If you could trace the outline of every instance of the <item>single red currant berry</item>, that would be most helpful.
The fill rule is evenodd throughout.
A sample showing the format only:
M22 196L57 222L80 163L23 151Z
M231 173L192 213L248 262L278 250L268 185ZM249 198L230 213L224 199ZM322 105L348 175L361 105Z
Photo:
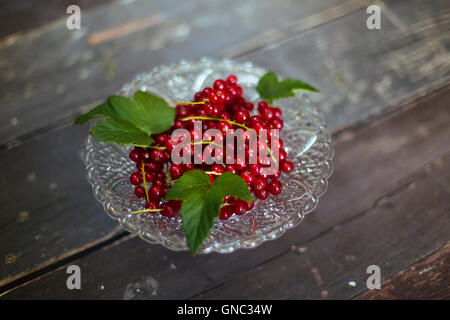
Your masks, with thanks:
M149 191L149 198L153 201L158 201L163 197L164 193L162 186L155 184L153 184Z
M219 218L222 220L227 220L231 217L233 213L230 209L229 206L224 206L226 207L222 207L220 211Z
M202 101L204 98L204 94L202 92L198 92L196 93L195 93L194 97L194 101L197 102Z
M252 184L254 189L257 190L264 190L266 188L267 184L267 183L266 179L260 176L255 178Z
M251 111L253 111L254 107L254 104L251 102L246 102L244 106L246 110Z
M228 172L230 172L236 174L237 172L237 171L234 166L235 165L229 164L228 163L225 167L225 171Z
M130 175L130 183L136 186L137 186L141 185L142 181L142 177L140 173L139 172L135 172Z
M206 87L201 91L206 95L208 95L213 91L212 88L208 87Z
M282 191L282 185L280 181L278 180L274 180L270 182L267 187L267 191L274 195L279 195Z
M247 206L245 201L238 199L232 206L232 212L233 212L237 215L242 215L246 212L246 208Z
M183 164L183 172L194 170L195 168L194 164L190 163L186 164Z
M280 168L283 172L288 173L290 173L293 169L293 163L287 160L284 160L280 162Z
M159 206L159 202L150 201L145 204L145 209L160 209ZM153 214L156 212L150 212L149 213Z
M262 200L266 200L268 198L269 194L267 190L263 189L261 190L254 190L254 192L255 196Z
M239 85L236 85L234 86L237 92L237 97L241 97L243 92L242 86L241 88Z
M239 123L246 123L246 121L248 121L250 117L249 112L246 110L241 109L236 112L234 116L235 120Z
M249 202L245 202L244 200L244 202L246 206L246 211L249 211L253 209L254 205L254 201Z
M189 106L185 105L177 105L176 108L176 114L178 118L182 118L190 116L190 110ZM200 101L202 100L197 100Z
M180 129L185 128L185 122L184 122L180 120L176 120L174 123L173 127L175 128L173 129Z
M259 111L263 119L267 121L271 120L273 117L273 112L271 108L269 107L265 107L267 108L259 108Z
M250 163L249 168L252 174L256 176L257 175L259 174L261 170L261 166L258 164L251 164Z
M228 112L224 112L220 114L219 117L224 120L230 120L231 118L230 114Z
M129 157L132 161L137 162L141 160L140 156L140 152L135 148L129 153Z
M162 205L162 209L161 214L166 217L170 218L174 217L176 212L173 209L167 202Z
M255 178L254 176L248 168L247 170L243 170L240 174L241 178L246 182L248 186L251 186Z
M145 162L144 171L147 172L153 172L161 170L162 166L160 163L151 162L147 162L146 164Z
M274 118L276 118L281 119L282 113L281 109L276 107L274 108L273 109Z
M226 82L223 80L221 79L217 79L219 80L214 81L213 87L217 90L221 90L225 88Z
M164 162L165 158L165 154L164 154L163 150L157 149L153 149L150 154L152 162L160 163Z
M169 173L171 177L172 180L175 180L181 177L183 173L183 166L180 164L172 164L169 169Z
M211 166L211 171L219 173L223 173L225 172L225 168L220 164L215 164Z
M279 152L279 159L280 161L285 160L286 160L287 156L287 155L284 149L280 149Z
M265 120L259 115L255 115L250 118L250 123L252 124L257 123L261 123Z
M274 174L270 176L273 180L277 179L281 176L281 172L280 170L276 170Z
M155 178L155 176L154 172L146 172L145 175L145 179L147 183L149 182L153 182Z
M134 194L139 198L141 198L145 197L145 190L143 186L136 186L134 190Z
M237 162L233 164L234 168L238 171L241 171L245 169L246 167L246 166L245 162L241 162L235 161Z
M160 146L164 146L166 142L166 141L170 140L168 139L170 138L168 134L158 134L155 138L155 140L156 144Z
M211 103L215 104L219 102L219 98L214 91L213 91L209 93L209 99Z
M258 111L260 111L260 109L265 108L269 107L268 106L267 102L263 100L261 101L259 101L258 104Z
M231 129L232 128L231 124L225 121L220 121L217 126L217 130L218 129L224 133L225 135L226 133L226 131Z
M273 118L269 123L270 128L272 129L276 129L280 130L282 129L284 125L283 120L282 120L278 118Z
M234 75L229 75L226 79L226 83L234 85L237 84L238 80L236 76Z

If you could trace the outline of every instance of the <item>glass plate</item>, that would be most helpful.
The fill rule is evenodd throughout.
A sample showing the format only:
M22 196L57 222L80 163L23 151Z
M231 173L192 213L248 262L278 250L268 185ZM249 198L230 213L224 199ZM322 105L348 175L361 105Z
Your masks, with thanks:
M289 158L294 164L294 170L289 174L282 174L280 180L283 184L283 193L277 196L271 196L265 201L256 200L254 208L242 216L233 215L229 220L223 221L218 219L199 252L204 253L214 252L228 253L240 248L253 248L265 241L279 237L287 230L298 225L306 214L310 213L317 205L319 197L326 191L328 178L332 172L331 160L333 155L330 133L325 124L322 115L317 108L311 106L306 94L300 93L294 98L277 100L275 105L281 108L283 113L284 125L281 135ZM172 250L187 250L181 216L170 219L158 214L133 214L129 212L143 209L146 200L136 198L129 182L129 175L136 170L135 164L129 160L128 154L132 147L123 147L98 141L89 136L86 145L85 159L88 180L92 186L95 196L102 204L107 214L118 221L127 230L138 235L143 239L151 243L159 243ZM173 65L154 68L151 72L139 75L130 83L124 85L117 94L130 97L139 89L159 95L168 101L178 101L191 100L194 93L206 86L211 86L215 79L224 78L230 74L235 74L244 90L245 99L255 102L259 101L255 88L258 80L267 71L248 62L244 63L228 60L216 61L204 58L196 62L182 61Z

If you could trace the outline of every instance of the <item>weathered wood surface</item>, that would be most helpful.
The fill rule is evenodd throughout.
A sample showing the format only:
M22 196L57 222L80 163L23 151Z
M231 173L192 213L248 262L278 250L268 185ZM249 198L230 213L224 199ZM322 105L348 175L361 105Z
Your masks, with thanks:
M335 139L335 171L327 193L320 202L316 213L307 217L305 222L276 241L270 241L251 251L239 251L230 255L215 254L195 256L169 251L159 246L150 245L135 237L125 238L87 256L72 262L82 268L82 291L67 290L65 283L67 275L63 266L4 294L4 298L218 298L351 298L365 290L366 268L371 264L380 265L384 280L440 248L448 241L450 222L448 195L450 160L450 136L448 104L450 97L450 86L438 91L401 106L400 110L359 128L343 130Z
M15 0L4 0L0 2L0 38L13 33L23 33L51 23L56 20L59 19L66 14L66 10L69 5L77 5L84 10L90 9L94 7L115 0L42 0L38 1L32 0L23 0L19 1Z
M381 30L368 30L365 26L367 15L364 9L307 32L296 33L296 28L286 30L273 37L273 41L258 47L255 39L229 52L230 55L239 55L240 59L253 61L258 64L265 65L270 61L270 68L286 76L306 79L321 89L322 93L311 97L325 112L327 122L339 127L384 112L414 91L422 89L427 86L439 86L450 81L450 54L448 50L450 43L450 6L448 1L388 1L381 7ZM298 23L298 29L313 23L307 19ZM260 50L251 51L254 46Z
M450 286L449 282L450 276L450 242L446 246L430 256L420 261L404 271L401 271L390 279L382 283L380 290L369 290L356 297L356 299L368 299L372 300L381 299L440 299L450 299Z
M7 79L4 86L9 94L0 96L0 100L11 98L10 103L3 103L1 121L5 121L4 130L9 134L17 130L25 130L22 145L10 144L0 152L2 161L9 170L2 174L4 192L0 193L0 202L6 211L2 218L2 244L0 254L8 263L0 273L0 285L5 284L116 235L120 231L114 228L115 224L103 215L85 180L83 167L79 158L87 128L64 128L44 134L48 130L72 118L71 114L78 112L78 106L98 98L88 96L93 87L100 88L102 97L111 94L111 82L118 86L141 67L135 61L145 61L154 64L176 60L174 54L186 57L195 57L206 54L198 43L223 27L225 20L216 25L197 25L186 39L172 39L156 50L162 54L147 54L147 49L137 50L133 44L142 43L162 36L162 31L168 28L167 22L162 22L152 27L100 43L92 47L86 41L96 35L97 42L105 37L104 31L119 26L130 28L129 21L143 20L147 11L169 10L164 3L154 2L150 5L138 2L120 8L124 17L116 15L117 4L88 12L82 20L87 26L96 26L79 40L60 39L54 36L62 33L60 21L48 29L37 30L18 38L3 42L0 52L13 54L18 49L17 55L11 55L13 62L8 68L14 68L20 59L28 59L32 48L40 43L39 39L62 40L55 54L61 55L55 65L50 57L39 57L35 63L28 65L20 81L17 77ZM269 14L272 8L266 3L261 3L256 11L254 2L233 6L237 11L246 6L249 16L247 22L237 19L236 28L246 29L242 39L250 39L241 46L247 51L253 35L259 32L274 33L276 39L283 39L284 34L289 35L286 46L297 38L289 40L296 27L308 28L318 25L312 32L305 32L304 38L313 35L323 42L332 41L328 35L331 31L343 38L350 30L347 25L354 26L356 18L365 21L362 11L352 15L363 4L357 0L340 3L329 2L296 6L289 2L277 9L277 14ZM298 61L290 54L286 64L304 70L320 69L323 63L318 60L311 64L318 52L334 61L363 60L374 56L395 55L394 39L386 33L357 28L352 34L351 41L347 40L340 45L341 51L349 52L355 48L353 43L359 43L358 48L370 48L355 52L351 59L326 48L316 47L318 51L304 50ZM373 113L372 108L378 111L387 110L397 93L406 94L428 93L438 78L432 78L429 87L420 88L415 84L403 82L404 87L392 91L394 96L386 95L390 100L382 101L369 97L365 100L367 109L357 113L361 100L351 101L348 113L342 111L340 107L328 108L326 102L323 109L332 128L351 125ZM132 59L132 65L120 63L124 69L108 80L102 76L73 79L73 75L78 75L82 67L98 71L99 61L96 55L85 61L80 52L92 52L101 47L110 48L110 46L132 48L119 53L124 60L127 53ZM39 92L39 100L34 96L18 102L20 95L12 90L33 79L40 86L48 86L48 92L39 86L35 92ZM212 51L228 47L230 52L238 55L235 43L224 35L214 40ZM71 90L55 95L53 83L64 83L62 77L67 77L71 71ZM204 18L211 22L224 12L221 7L207 6L203 12ZM186 19L194 9L188 6L180 6L167 19ZM432 31L431 38L441 26L433 12L423 11L425 16L433 17L426 26ZM360 71L359 66L355 65L350 70L356 78L378 79L379 75ZM419 18L410 18L410 11L406 11L401 17L409 17L405 23L411 24ZM334 100L335 93L325 89L324 93L325 99ZM278 66L278 59L269 62L259 61L261 65ZM364 194L355 211L367 205ZM73 218L79 228L69 227L66 222ZM64 64L75 56L80 59L70 66ZM41 111L52 114L49 118L38 115ZM344 97L345 85L339 89L339 96ZM343 209L349 203L337 198ZM65 45L73 46L74 52L63 49ZM21 240L9 241L17 234L21 235ZM418 37L415 45L419 46L425 40ZM265 22L259 18L265 15L272 17ZM239 23L254 23L250 29ZM30 216L29 223L18 223ZM240 55L246 59L253 59L253 52L247 57ZM408 35L407 43L415 43ZM439 2L433 2L439 8L443 6ZM300 73L306 80L310 77ZM237 16L243 13L228 13ZM54 105L57 100L61 108ZM275 30L281 30L281 37ZM186 50L178 50L185 45ZM69 103L66 99L76 99ZM52 228L47 227L52 220ZM385 25L388 30L393 26ZM54 162L54 157L61 159Z
M340 7L346 0L331 0L300 2L293 0L282 0L275 2L269 0L227 1L196 1L194 6L191 2L172 0L142 1L116 2L82 13L81 30L67 30L65 19L22 35L13 34L0 41L0 102L2 113L0 120L0 145L17 139L22 140L38 132L69 122L78 114L117 91L124 83L130 81L136 74L151 70L154 66L176 62L181 59L196 59L203 56L222 57L225 49L265 31L271 30L317 13L331 7ZM344 13L352 12L363 7L368 2L363 0L351 0L344 8Z
M54 124L51 119L44 120L35 115L41 108L58 115L61 108L56 108L53 87L50 91L52 101L48 103L30 97L27 101L33 104L32 110L20 112L21 104L2 108L2 120L8 119L8 112L20 113L33 118L33 122L28 125L22 122L20 117L12 117L8 125L28 131L22 144L12 143L0 150L2 162L10 169L1 173L2 183L0 202L5 211L1 218L2 225L3 248L0 244L0 254L5 262L5 268L0 271L0 285L4 285L48 265L117 235L121 231L115 228L116 224L101 213L100 207L93 197L85 178L85 171L80 160L84 139L87 133L86 127L66 127L55 129L45 134ZM326 7L326 3L288 10L290 1L279 9L279 14L265 23L257 17L269 14L270 7L261 2L261 7L254 12L250 9L250 18L255 24L255 30L251 28L245 32L256 32L257 28L273 28L281 22L281 16L289 13L289 19L308 14ZM105 28L115 21L115 25L123 25L135 12L152 9L139 2L135 4L119 8L127 14L118 21L114 7L88 13L83 23L89 24L89 14L96 14L96 19L90 18L98 29L90 30L90 35L94 34L101 35L101 27ZM53 69L47 69L38 62L33 63L29 73L25 72L22 80L27 81L36 76L38 85L50 85L54 79L46 73ZM5 47L5 52L16 46L24 46L28 38L33 36L53 39L51 35L62 31L54 26L47 30L38 30L13 41ZM139 41L145 41L150 35L145 32L136 32L123 38L111 40L97 46L126 41L127 45ZM74 84L69 94L57 95L65 99L85 99L88 91L77 88ZM218 8L213 6L205 8L204 15L209 18L211 23L219 13ZM194 8L181 6L175 11L186 19ZM77 79L78 82L92 89L92 79ZM191 33L190 39L195 38L197 42L204 38L205 33ZM220 24L213 27L202 27L206 33L220 29ZM188 46L191 50L196 50L203 56L201 45ZM98 21L100 15L110 14L109 19L103 17L105 25ZM152 61L159 56L152 55L150 60L147 54L146 61ZM98 87L104 90L107 86L99 82ZM248 2L246 6L255 7L255 2ZM12 92L8 91L13 100L18 99ZM41 95L46 96L45 90L38 89ZM61 64L53 67L62 72ZM20 239L11 241L18 234L22 235ZM131 73L129 64L123 70ZM7 81L7 85L15 82L17 78ZM77 228L68 225L66 221L71 221ZM151 5L163 6L165 4L156 2ZM117 83L122 82L125 77L120 76ZM39 40L33 40L34 45L38 45ZM26 50L20 54L32 54ZM193 54L184 52L187 58ZM214 41L222 46L228 44ZM140 12L134 19L142 17ZM63 50L60 54L71 54ZM37 133L33 128L40 126ZM239 4L235 9L243 9ZM0 99L8 97L1 94ZM60 39L63 44L68 40ZM19 57L11 56L14 61ZM47 66L51 59L46 59ZM169 59L165 54L162 58ZM94 58L93 64L98 63ZM231 41L225 37L224 41ZM232 13L238 15L243 13Z

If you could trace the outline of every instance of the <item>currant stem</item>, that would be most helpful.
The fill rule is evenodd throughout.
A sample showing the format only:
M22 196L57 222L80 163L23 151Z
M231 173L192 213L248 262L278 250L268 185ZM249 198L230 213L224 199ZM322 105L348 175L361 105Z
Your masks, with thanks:
M205 171L206 174L217 175L221 175L222 173L217 172L213 171Z
M159 212L163 210L161 209L145 209L143 210L133 211L129 212L133 214L137 213L152 212Z
M142 163L141 169L142 173L143 183L146 196L147 203L149 203L148 187L146 182L145 175L145 168L144 170L145 165L143 161Z
M174 102L170 102L170 104L181 105L188 105L192 104L196 105L201 104L205 104L211 101L207 98L202 101L196 102L184 101Z
M187 117L180 119L181 121L196 120L205 120L220 121L224 121L229 123L243 128L247 130L250 130L250 128L240 123L230 120L219 118L212 117L196 116L189 116L191 117Z

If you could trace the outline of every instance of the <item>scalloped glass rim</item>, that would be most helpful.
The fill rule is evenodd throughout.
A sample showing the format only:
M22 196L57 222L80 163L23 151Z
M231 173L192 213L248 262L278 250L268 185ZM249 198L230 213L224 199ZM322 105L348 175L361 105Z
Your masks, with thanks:
M332 172L333 149L331 143L331 136L318 109L312 107L305 93L298 93L295 98L277 100L275 104L282 109L285 126L281 134L288 155L295 167L293 172L288 175L284 174L280 178L284 186L282 194L276 197L271 196L265 201L255 201L254 209L241 216L234 215L227 221L217 220L199 253L219 252L228 253L240 248L253 248L265 241L277 238L300 223L305 215L313 211L316 207L320 196L326 191L328 179ZM158 243L172 250L187 250L180 216L170 219L158 214L131 214L130 211L142 209L145 201L137 198L133 195L128 179L130 173L136 170L134 164L128 158L128 153L131 147L123 147L98 141L89 136L86 142L86 149L84 160L87 167L87 179L92 186L95 197L103 206L106 213L121 224L128 231L151 243ZM255 89L258 79L267 71L248 62L239 62L227 59L217 61L205 58L195 62L181 61L173 65L154 68L151 72L138 75L133 81L124 85L117 94L130 97L137 90L145 90L159 95L169 101L190 100L195 92L207 85L211 85L213 80L232 73L238 76L239 84L243 87L246 100L257 101L258 96Z

